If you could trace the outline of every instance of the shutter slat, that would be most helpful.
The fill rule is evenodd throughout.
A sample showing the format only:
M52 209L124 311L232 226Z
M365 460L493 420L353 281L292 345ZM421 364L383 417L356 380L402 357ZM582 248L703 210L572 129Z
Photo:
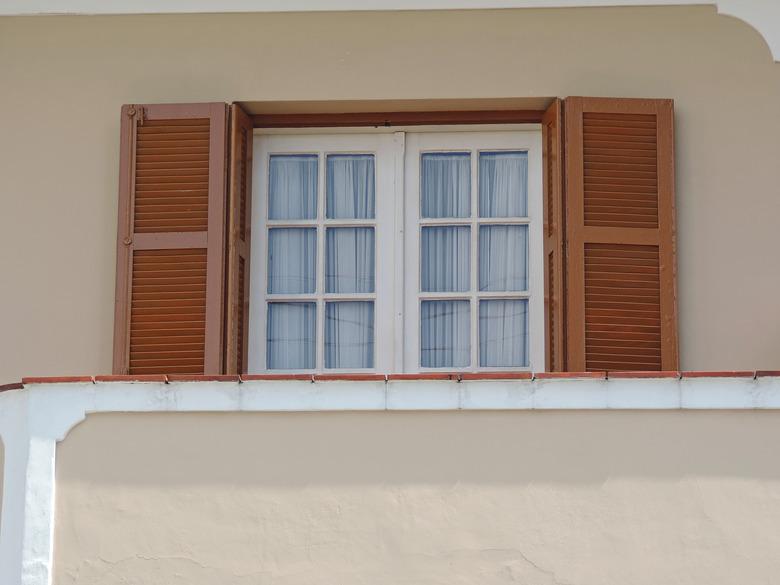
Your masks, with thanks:
M674 216L672 106L671 101L595 98L568 98L565 103L567 142L566 161L567 247L567 312L569 368L573 370L673 370L678 369L674 269Z
M224 245L226 126L225 104L130 105L123 107L117 271L117 302L115 328L114 372L120 374L180 373L185 374L221 374L221 318ZM134 234L164 235L166 249L134 249ZM192 241L208 242L207 247L192 247ZM192 232L204 234L202 240L192 240Z

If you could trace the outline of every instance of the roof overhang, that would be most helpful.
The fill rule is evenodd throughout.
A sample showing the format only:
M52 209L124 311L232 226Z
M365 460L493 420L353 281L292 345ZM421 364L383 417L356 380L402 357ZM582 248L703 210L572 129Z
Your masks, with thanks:
M4 0L0 5L0 16L65 14L77 15L206 13L257 12L361 11L483 9L586 7L674 5L708 5L717 7L719 13L737 18L749 24L761 34L767 43L775 60L780 60L780 2L773 0Z

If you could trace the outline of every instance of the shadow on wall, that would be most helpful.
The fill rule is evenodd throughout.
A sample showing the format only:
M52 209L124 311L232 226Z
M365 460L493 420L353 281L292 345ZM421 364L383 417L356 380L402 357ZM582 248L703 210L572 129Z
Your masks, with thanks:
M225 484L270 486L448 484L600 483L615 477L680 478L686 476L706 476L780 479L775 447L780 441L780 412L734 411L492 412L272 413L198 414L94 414L73 430L58 450L57 480L66 482L164 486Z

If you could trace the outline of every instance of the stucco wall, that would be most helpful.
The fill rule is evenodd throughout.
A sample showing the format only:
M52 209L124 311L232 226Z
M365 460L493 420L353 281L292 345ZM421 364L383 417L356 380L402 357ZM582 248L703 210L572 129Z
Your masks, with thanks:
M108 372L111 366L118 154L119 110L121 103L221 100L327 100L504 98L579 95L670 97L676 99L679 232L679 294L682 367L687 369L772 368L778 365L780 314L775 308L780 279L775 256L780 243L778 186L780 71L759 34L740 21L716 15L713 7L660 7L652 8L517 10L499 11L83 17L0 18L0 107L3 122L0 137L0 270L0 381L31 375Z
M217 415L93 415L75 429L58 448L54 583L61 585L144 585L353 584L552 583L656 585L660 583L697 584L772 583L780 572L780 476L775 447L780 441L780 412L622 412L504 412L231 414Z

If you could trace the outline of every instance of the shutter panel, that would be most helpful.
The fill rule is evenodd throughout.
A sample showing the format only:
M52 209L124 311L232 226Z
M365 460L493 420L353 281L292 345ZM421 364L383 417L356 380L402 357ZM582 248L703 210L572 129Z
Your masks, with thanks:
M224 263L226 128L226 105L221 103L203 104L130 105L122 108L114 356L114 374L220 374L222 366L222 306Z
M590 98L573 97L565 100L566 134L566 192L567 310L568 368L573 371L634 370L678 370L676 314L673 122L673 102L669 100Z
M227 374L239 374L246 373L248 340L249 268L249 256L251 213L251 194L253 127L252 119L236 103L231 106L230 163L230 182L228 202L228 259L227 282L226 323L226 357L225 368Z
M557 98L544 114L542 122L543 157L544 225L545 312L545 359L547 371L566 371L565 350L564 279L564 233L563 134L562 102Z

